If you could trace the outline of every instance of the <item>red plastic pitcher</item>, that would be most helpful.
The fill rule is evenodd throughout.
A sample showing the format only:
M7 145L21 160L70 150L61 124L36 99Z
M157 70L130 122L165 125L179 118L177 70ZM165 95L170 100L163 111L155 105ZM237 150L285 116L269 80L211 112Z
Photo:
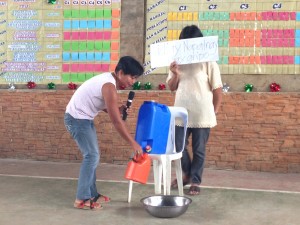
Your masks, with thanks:
M143 153L142 155L135 155L133 159L129 162L125 173L125 178L129 180L130 180L144 184L148 183L147 182L150 171L151 165L151 160L147 153Z

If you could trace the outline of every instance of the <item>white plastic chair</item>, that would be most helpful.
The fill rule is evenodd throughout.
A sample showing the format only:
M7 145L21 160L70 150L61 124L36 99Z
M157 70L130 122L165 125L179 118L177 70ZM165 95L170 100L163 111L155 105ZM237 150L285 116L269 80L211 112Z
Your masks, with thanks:
M182 152L184 148L184 144L180 152L176 152L175 137L175 118L179 118L183 121L184 127L184 133L183 142L185 144L185 139L187 127L188 117L188 113L186 109L182 107L168 107L171 113L171 117L169 133L167 145L166 154L149 154L149 155L153 161L154 184L155 186L155 194L161 194L161 185L162 185L161 181L163 181L163 195L170 195L171 189L171 180L172 160L175 164L176 175L178 186L179 195L183 196L182 170L181 165Z
M153 162L153 170L154 178L155 194L161 194L161 190L162 182L163 180L163 191L164 195L170 195L171 187L171 177L172 161L176 162L175 163L176 175L178 186L179 195L183 196L182 171L181 164L182 152L184 148L184 144L180 152L176 152L175 137L175 119L178 118L182 119L184 126L184 131L183 144L185 141L186 131L187 129L188 113L186 109L182 107L169 107L171 114L169 131L167 145L166 154L149 154ZM128 202L131 201L133 181L130 180L129 183Z

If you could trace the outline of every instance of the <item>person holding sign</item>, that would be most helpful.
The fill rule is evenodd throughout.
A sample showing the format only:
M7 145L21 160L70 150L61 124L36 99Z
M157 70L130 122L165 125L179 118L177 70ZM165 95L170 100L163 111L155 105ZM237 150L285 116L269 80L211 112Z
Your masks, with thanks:
M143 66L135 59L129 56L125 56L120 58L118 63L114 72L106 72L96 76L84 82L74 93L66 108L64 119L66 129L75 141L79 148L83 158L80 170L77 189L76 199L73 206L78 209L102 209L101 202L109 202L111 198L98 193L96 185L96 169L99 163L100 157L99 148L94 120L98 113L102 111L107 113L113 125L122 138L128 142L135 154L142 154L142 148L134 139L122 119L121 115L128 107L124 105L118 107L118 95L117 90L121 87L131 87L137 78L143 74L144 70Z
M176 121L175 139L176 145L176 149L181 150L183 145L185 145L182 160L182 169L184 174L183 181L183 185L191 184L188 194L191 195L196 195L200 193L200 185L202 181L202 175L205 163L206 147L210 132L210 129L217 125L216 115L220 107L222 99L222 83L220 71L218 64L215 62L203 62L180 65L176 62L171 62L169 69L169 73L166 81L171 91L176 91L175 101L174 106L183 107L187 109L188 113L188 126L186 134L186 142L183 144L183 134L184 130L181 121ZM204 37L201 31L196 25L191 25L183 28L178 39L186 39ZM192 135L192 157L190 157L187 149L189 136ZM172 181L172 188L178 188L177 180Z

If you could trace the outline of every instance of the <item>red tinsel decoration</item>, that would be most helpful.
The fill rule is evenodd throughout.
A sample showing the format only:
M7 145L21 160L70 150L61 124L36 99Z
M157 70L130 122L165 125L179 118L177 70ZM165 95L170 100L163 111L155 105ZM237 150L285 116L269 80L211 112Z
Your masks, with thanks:
M77 89L77 85L74 83L71 82L68 84L68 88L72 90L73 90Z
M160 83L158 87L159 89L160 90L165 90L166 88L165 84L161 83L161 85Z
M270 86L270 91L272 92L276 92L280 91L280 87L281 88L279 84L275 83L271 83Z
M27 84L27 87L30 89L32 89L36 87L36 83L31 81L30 80Z

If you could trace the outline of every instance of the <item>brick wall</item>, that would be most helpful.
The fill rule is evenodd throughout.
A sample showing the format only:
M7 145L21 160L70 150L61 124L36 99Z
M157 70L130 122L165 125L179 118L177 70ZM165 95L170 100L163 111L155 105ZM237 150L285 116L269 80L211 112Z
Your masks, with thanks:
M300 131L299 127L300 119L300 93L229 93L223 93L223 104L218 116L218 126L212 129L207 149L207 155L206 166L211 168L256 171L265 171L291 173L300 173ZM64 109L74 91L68 90L18 90L14 91L0 90L0 158L9 158L58 161L80 161L81 157L74 142L66 131L63 123ZM120 137L109 122L109 118L105 113L101 113L95 120L101 149L101 162L126 164L131 153L130 147ZM136 117L140 105L146 100L154 100L163 104L172 105L175 94L168 91L138 91L133 102L132 112L126 121L133 136L135 133ZM127 100L128 91L121 91L120 96L120 103Z

